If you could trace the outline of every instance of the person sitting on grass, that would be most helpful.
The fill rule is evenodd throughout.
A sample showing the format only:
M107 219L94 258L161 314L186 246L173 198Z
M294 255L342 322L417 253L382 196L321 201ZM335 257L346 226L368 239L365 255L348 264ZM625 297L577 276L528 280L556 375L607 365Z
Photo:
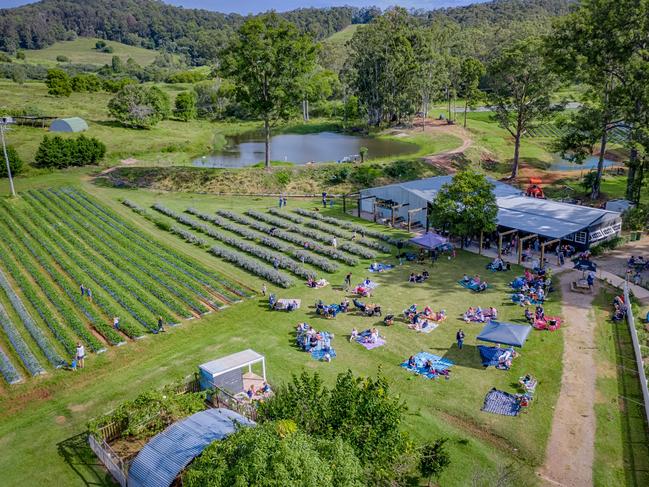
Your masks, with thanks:
M350 335L350 339L349 341L351 342L357 339L358 337L358 332L356 328L352 328Z
M427 270L423 270L422 275L423 279L425 280L429 278L430 276L428 271Z
M379 337L379 333L376 327L374 327L371 329L370 336L370 343L375 343L377 342Z
M463 316L464 321L468 323L469 322L472 320L475 314L475 311L473 307L471 306L470 306Z
M471 280L466 273L463 276L462 280L463 282L468 284Z
M416 282L416 276L414 272L412 272L409 277L409 282L412 283Z
M429 307L431 306L426 306L423 311L424 316L429 317L433 314L433 310Z
M383 321L385 326L392 326L394 323L394 316L393 314L389 314L385 316Z
M492 306L489 309L489 313L490 317L492 320L496 320L498 316L498 313L496 308Z
M420 283L424 282L425 279L424 279L423 275L420 274L415 277L415 281L416 283Z
M535 318L538 322L539 320L541 321L545 319L544 311L543 307L539 305L539 306L536 307L535 312Z
M417 368L416 367L416 361L415 357L411 355L408 360L407 364L408 368L413 369Z
M488 287L488 285L486 281L480 282L477 288L478 292L480 292L485 291Z
M347 297L345 297L343 301L340 304L340 311L343 312L347 312L349 308L349 301Z

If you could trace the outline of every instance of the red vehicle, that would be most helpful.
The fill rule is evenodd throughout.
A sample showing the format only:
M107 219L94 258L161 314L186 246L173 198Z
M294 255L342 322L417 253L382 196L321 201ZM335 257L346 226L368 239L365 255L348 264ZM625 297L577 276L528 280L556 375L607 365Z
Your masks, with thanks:
M538 178L530 178L530 184L525 192L528 197L540 198L544 199L545 197L543 190L540 184L542 184L542 179Z

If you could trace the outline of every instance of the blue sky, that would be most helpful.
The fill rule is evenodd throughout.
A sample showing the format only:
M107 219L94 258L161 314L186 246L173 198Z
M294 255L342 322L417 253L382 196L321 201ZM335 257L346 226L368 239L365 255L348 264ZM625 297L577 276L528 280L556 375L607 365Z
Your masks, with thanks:
M341 5L362 6L374 5L385 8L396 4L408 8L422 8L430 10L443 7L466 5L472 3L480 3L487 0L165 0L166 3L183 6L189 8L202 8L222 12L255 13L272 9L281 11L310 6L317 7L337 6ZM35 2L28 0L0 0L0 7L5 8L12 7Z

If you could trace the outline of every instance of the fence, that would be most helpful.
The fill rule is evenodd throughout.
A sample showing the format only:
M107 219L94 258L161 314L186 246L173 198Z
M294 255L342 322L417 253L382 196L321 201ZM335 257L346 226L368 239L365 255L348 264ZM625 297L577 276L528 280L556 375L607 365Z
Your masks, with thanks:
M635 319L632 311L630 297L628 282L625 281L624 288L624 298L628 308L626 315L633 346L642 392L645 411L646 420L649 425L649 392L645 370L635 323Z
M104 430L113 434L117 434L119 426L113 423L101 429L99 438L92 434L88 436L89 445L92 450L118 483L123 487L127 487L127 480L128 472L127 467L122 459L115 453L102 435Z

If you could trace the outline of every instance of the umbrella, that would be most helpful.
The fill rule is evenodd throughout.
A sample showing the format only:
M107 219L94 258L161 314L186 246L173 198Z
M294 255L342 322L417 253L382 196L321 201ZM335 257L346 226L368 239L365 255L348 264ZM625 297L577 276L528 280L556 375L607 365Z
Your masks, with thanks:
M589 260L580 260L575 263L574 269L585 271L596 271L597 267L595 263Z
M476 337L478 340L495 343L498 343L511 346L522 347L532 329L531 325L520 325L509 323L503 323L492 320L486 324L480 334Z

